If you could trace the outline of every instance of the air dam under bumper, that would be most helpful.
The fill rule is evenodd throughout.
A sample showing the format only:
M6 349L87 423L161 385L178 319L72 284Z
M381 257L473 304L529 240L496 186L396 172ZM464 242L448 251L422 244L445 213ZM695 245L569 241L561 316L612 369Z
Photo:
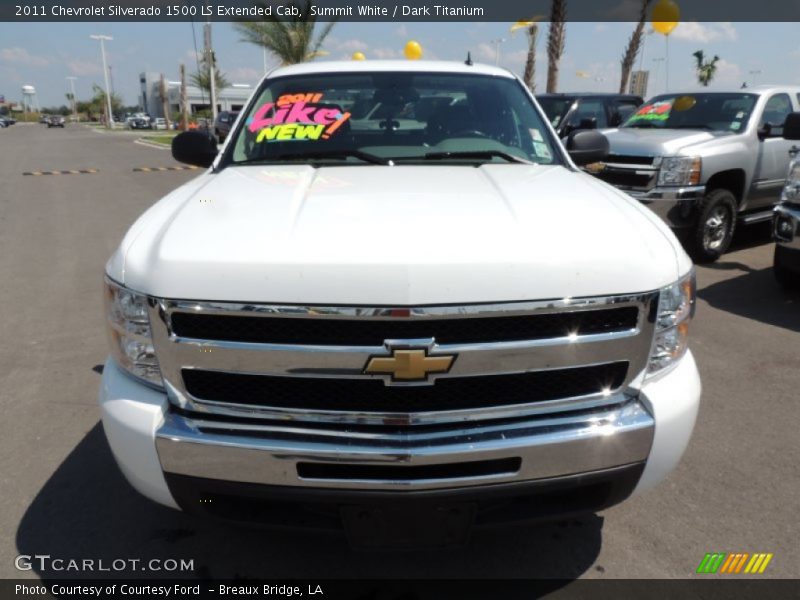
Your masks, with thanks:
M462 429L425 430L412 434L379 435L352 427L346 432L281 425L271 432L260 423L257 431L244 432L241 427L184 416L171 411L166 395L131 380L110 360L106 363L100 397L105 431L116 460L132 485L147 497L174 508L179 505L166 480L171 479L226 482L286 489L301 494L321 489L333 492L425 492L429 494L476 491L493 485L545 482L571 476L581 476L646 463L636 490L654 485L676 466L688 442L696 417L700 393L700 383L693 357L689 354L671 371L644 385L638 397L619 396L619 403L610 408L490 424L467 423Z

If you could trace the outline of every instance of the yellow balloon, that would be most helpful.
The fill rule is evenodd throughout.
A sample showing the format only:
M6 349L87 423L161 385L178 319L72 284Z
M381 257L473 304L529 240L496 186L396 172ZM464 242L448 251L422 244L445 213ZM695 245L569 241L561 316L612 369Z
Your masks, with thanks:
M687 111L696 105L696 99L692 96L679 96L673 103L672 109L679 112Z
M421 58L423 54L422 46L417 42L412 40L405 45L404 52L405 57L410 60L417 60Z
M510 32L514 33L518 30L522 29L526 29L534 25L539 21L545 18L543 15L538 15L528 19L520 20L514 23L510 28Z
M358 61L362 61L366 59L366 57L363 52L358 51L354 52L352 56L352 60Z
M659 33L667 36L677 27L680 16L680 10L677 4L672 0L659 0L652 10L652 21L653 29Z

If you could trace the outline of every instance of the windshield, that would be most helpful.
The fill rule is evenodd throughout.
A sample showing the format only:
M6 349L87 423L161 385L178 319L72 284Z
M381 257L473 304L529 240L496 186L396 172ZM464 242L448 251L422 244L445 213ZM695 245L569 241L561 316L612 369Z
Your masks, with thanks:
M329 73L277 78L264 83L234 135L227 162L236 164L296 161L319 162L334 161L338 164L386 164L390 161L419 162L507 162L560 163L560 157L533 102L516 80L500 77L437 73L377 72L340 74Z
M649 101L632 115L622 126L626 128L691 129L702 129L715 131L739 133L745 130L757 99L756 95L744 93L699 93L658 96Z

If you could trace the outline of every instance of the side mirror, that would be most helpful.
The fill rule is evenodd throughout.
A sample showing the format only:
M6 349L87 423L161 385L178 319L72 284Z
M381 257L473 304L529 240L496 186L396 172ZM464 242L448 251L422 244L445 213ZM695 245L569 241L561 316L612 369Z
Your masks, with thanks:
M180 162L205 168L211 166L217 154L217 145L213 138L206 134L195 131L186 131L174 137L172 141L172 154L175 159Z
M772 124L766 121L757 131L757 135L760 140L764 140L771 137L772 131Z
M607 156L609 152L609 143L607 138L600 132L593 130L582 130L570 133L567 139L566 148L573 161L579 166L581 166L604 160Z
M787 115L783 127L783 138L787 140L800 140L800 112L794 112Z

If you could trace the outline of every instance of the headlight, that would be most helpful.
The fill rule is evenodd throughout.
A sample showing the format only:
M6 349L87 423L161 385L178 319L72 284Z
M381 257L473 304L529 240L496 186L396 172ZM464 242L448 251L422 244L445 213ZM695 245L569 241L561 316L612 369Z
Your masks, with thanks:
M702 162L701 157L685 157L677 156L675 157L663 157L658 177L658 185L663 186L675 186L696 185L700 183Z
M689 323L694 314L696 286L694 268L690 273L673 284L660 290L658 310L656 318L656 329L648 366L648 375L655 374L677 363L684 355L688 347L688 335Z
M148 313L147 297L127 289L106 278L104 295L107 326L109 337L111 354L119 366L134 377L152 385L163 387L163 383L153 344Z
M783 190L782 197L782 201L793 203L800 203L800 159L795 159L790 165L786 183Z

